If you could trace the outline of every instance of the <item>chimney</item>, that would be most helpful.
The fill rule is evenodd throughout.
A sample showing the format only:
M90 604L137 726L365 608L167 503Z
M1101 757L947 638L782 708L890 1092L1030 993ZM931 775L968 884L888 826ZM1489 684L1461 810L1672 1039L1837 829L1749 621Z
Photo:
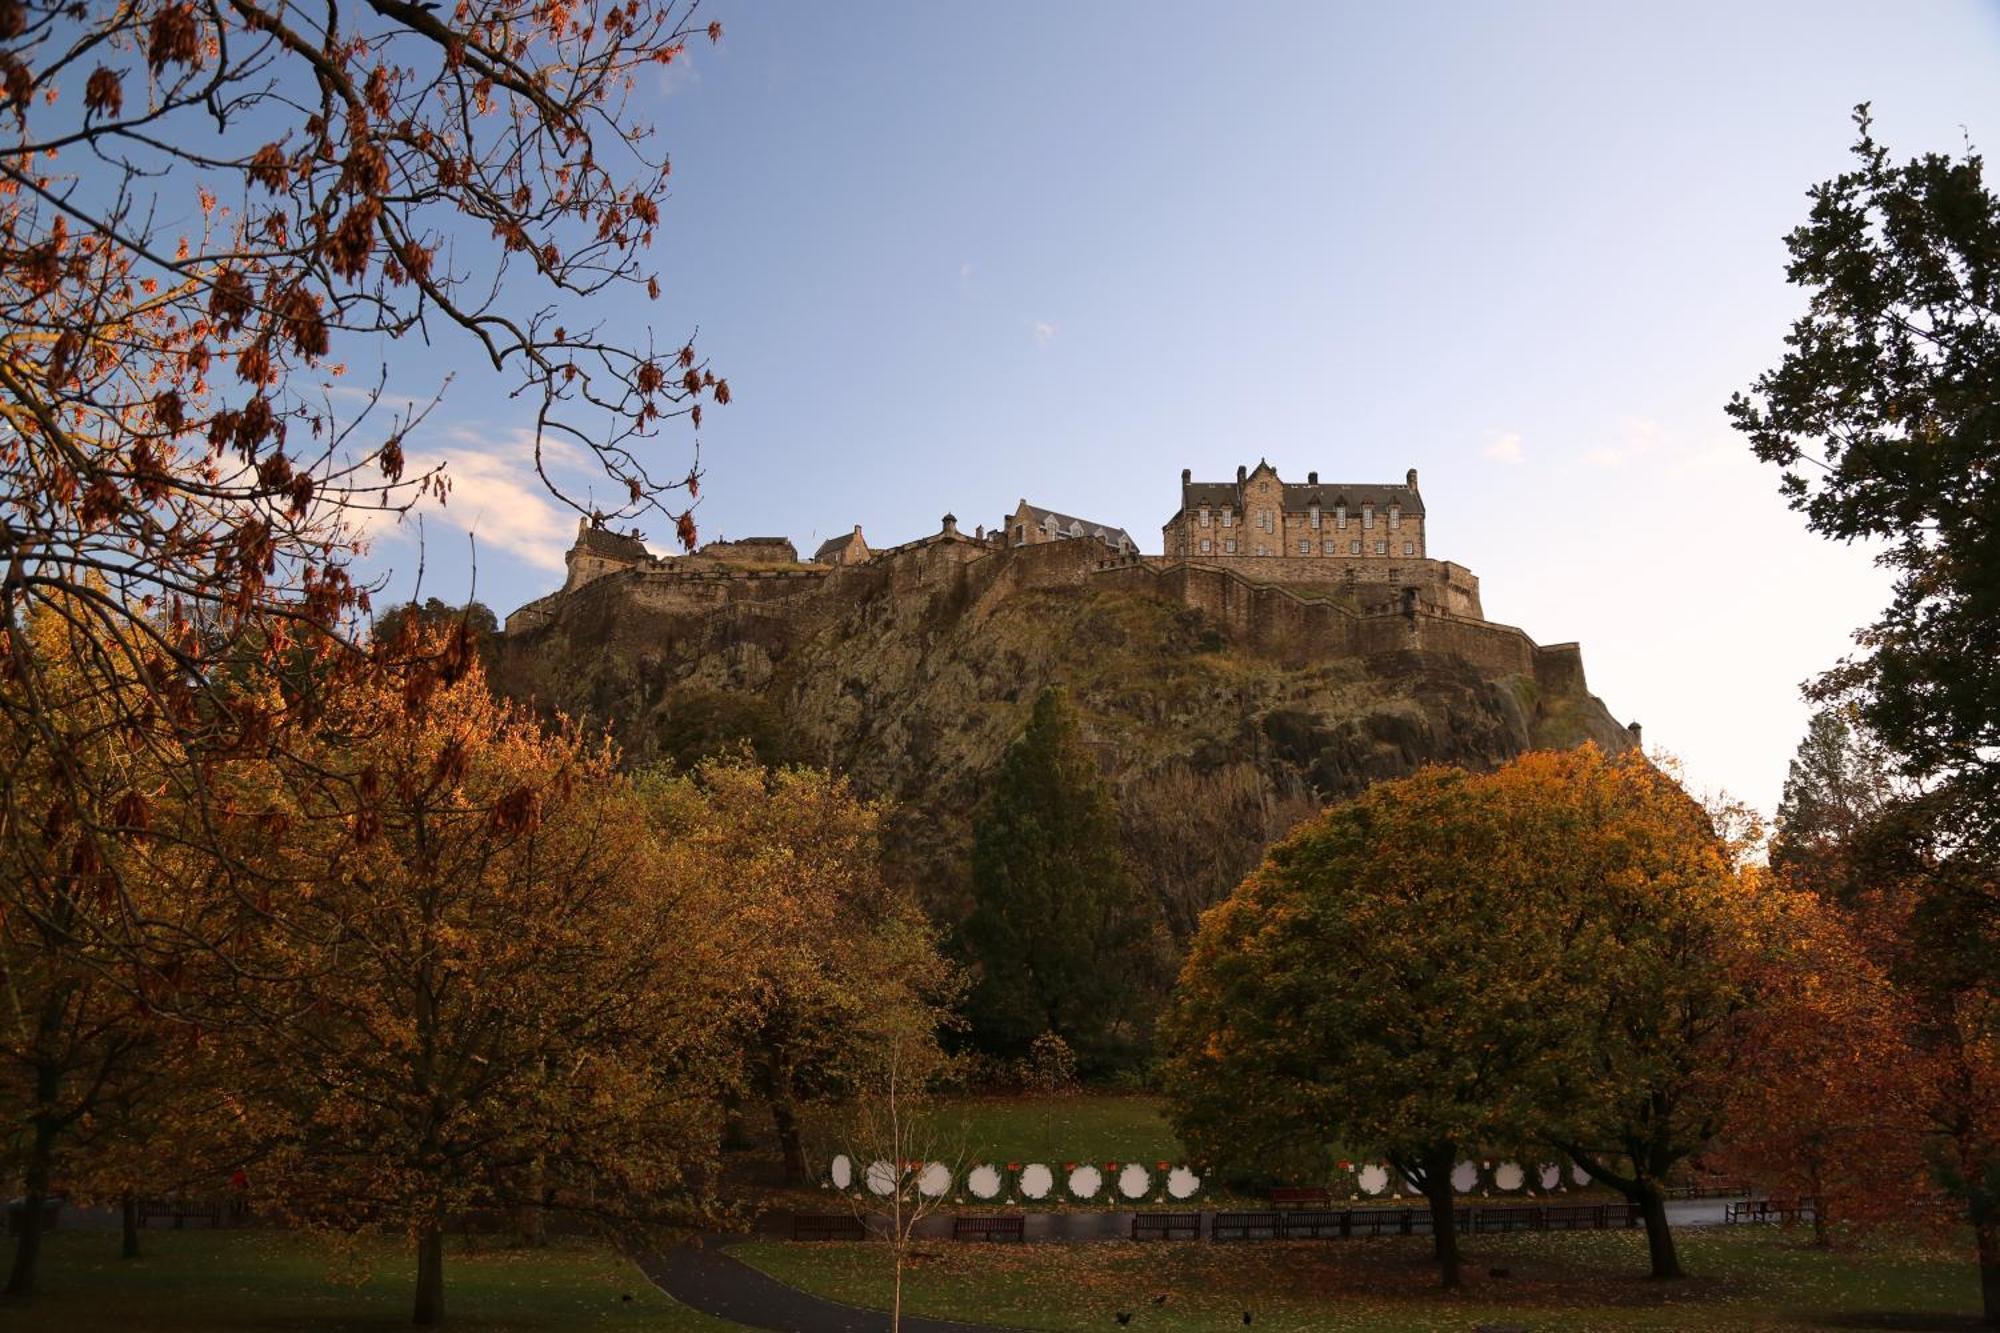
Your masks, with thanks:
M1418 491L1418 471L1414 468L1410 468L1407 473L1407 487L1412 491Z
M1191 469L1183 468L1181 475L1182 485L1185 487L1191 484Z
M1627 724L1627 729L1635 746L1641 745L1642 730L1641 723L1635 720Z
M1318 471L1309 471L1307 479L1309 485L1317 486L1319 482Z
M856 524L853 528L853 535L858 538L862 536L862 525Z
M942 519L942 535L957 535L956 520L954 514L948 513Z
M1244 484L1247 479L1248 469L1243 465L1239 464L1237 471L1237 484L1240 486Z

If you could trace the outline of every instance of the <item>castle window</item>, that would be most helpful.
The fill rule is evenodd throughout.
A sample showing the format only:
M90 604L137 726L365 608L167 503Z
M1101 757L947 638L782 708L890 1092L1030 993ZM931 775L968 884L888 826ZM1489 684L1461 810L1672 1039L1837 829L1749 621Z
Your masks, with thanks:
M1403 554L1406 556L1414 556L1414 543L1410 542L1405 542L1403 548Z
M1201 553L1206 554L1211 553L1213 542L1209 539L1205 538L1200 541L1200 547Z
M1225 540L1225 553L1231 554L1235 554L1238 546L1234 538Z
M1382 555L1387 553L1387 541L1379 539L1375 543L1375 554Z
M1320 528L1322 523L1322 517L1320 509L1317 505L1312 505L1309 510L1310 518L1310 526L1316 530Z
M1199 512L1199 523L1201 527L1209 527L1211 523L1211 516L1208 509L1205 505Z
M1346 529L1348 521L1345 506L1341 505L1336 507L1336 528L1342 530Z
M1299 554L1303 556L1311 554L1311 543L1309 539L1301 539L1299 542Z
M1015 543L1017 546L1026 544L1026 529L1025 525L1017 525L1015 529Z
M1333 539L1329 538L1324 540L1323 545L1323 554L1329 556L1335 555L1337 550L1337 544Z
M1396 505L1391 505L1388 512L1389 518L1389 527L1393 530L1399 529L1401 516L1400 507Z
M1351 540L1350 547L1350 554L1359 556L1362 552L1362 543L1359 539Z
M1364 529L1372 529L1374 525L1374 511L1372 505L1364 505L1362 511L1363 517L1363 521L1362 525Z
M1233 522L1233 515L1231 509L1225 508L1221 512L1221 526L1225 528L1231 527Z

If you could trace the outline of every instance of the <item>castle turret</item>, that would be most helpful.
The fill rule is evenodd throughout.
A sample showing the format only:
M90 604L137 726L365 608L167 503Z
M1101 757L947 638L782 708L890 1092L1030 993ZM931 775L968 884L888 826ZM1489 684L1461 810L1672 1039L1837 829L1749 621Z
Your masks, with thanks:
M603 527L601 518L580 518L576 541L564 557L568 573L564 591L571 591L599 577L633 567L652 558L638 533L622 534Z

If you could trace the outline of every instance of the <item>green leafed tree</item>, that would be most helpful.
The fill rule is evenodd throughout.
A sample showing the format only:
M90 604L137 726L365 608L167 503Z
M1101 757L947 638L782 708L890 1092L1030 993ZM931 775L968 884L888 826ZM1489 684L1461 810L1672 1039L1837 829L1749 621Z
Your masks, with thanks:
M1816 683L1820 698L1852 700L1866 729L1889 749L1901 774L1920 782L1966 782L1989 799L2000 786L2000 397L2000 200L1984 180L1981 155L1926 154L1898 165L1872 136L1868 107L1861 105L1853 169L1811 189L1809 218L1787 236L1789 281L1811 293L1807 309L1793 325L1782 361L1729 403L1728 412L1759 458L1782 468L1782 490L1813 531L1835 540L1883 542L1880 562L1897 575L1889 606L1856 637L1861 651Z
M1831 887L1841 876L1837 865L1851 839L1886 809L1894 794L1884 754L1850 723L1845 710L1829 706L1815 713L1789 767L1778 809L1778 830L1771 848L1771 864L1776 870L1796 872L1815 887Z
M974 1033L990 1050L1018 1056L1043 1032L1057 1033L1091 1063L1114 1058L1138 1040L1137 1018L1158 975L1159 939L1157 912L1149 908L1122 856L1115 802L1082 735L1076 710L1063 690L1051 688L1038 697L1024 735L1008 750L975 825L973 859L975 905L962 930L978 972L970 1003Z

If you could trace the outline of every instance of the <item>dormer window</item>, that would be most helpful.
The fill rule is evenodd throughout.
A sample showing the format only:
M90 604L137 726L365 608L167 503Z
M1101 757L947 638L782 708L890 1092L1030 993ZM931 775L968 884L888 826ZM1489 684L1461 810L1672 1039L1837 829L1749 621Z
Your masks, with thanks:
M1362 509L1363 529L1372 529L1374 525L1374 509L1372 504L1365 504Z
M1233 522L1233 514L1230 508L1224 507L1221 512L1221 526L1225 528L1231 527Z
M1211 526L1211 517L1209 509L1204 505L1199 512L1199 525L1205 528Z
M1315 504L1309 508L1310 526L1316 530L1322 527L1322 517L1319 505Z
M1391 530L1399 529L1401 516L1400 505L1391 505L1388 510L1389 520L1389 526Z
M1335 512L1337 529L1345 530L1349 524L1345 504L1336 506Z

